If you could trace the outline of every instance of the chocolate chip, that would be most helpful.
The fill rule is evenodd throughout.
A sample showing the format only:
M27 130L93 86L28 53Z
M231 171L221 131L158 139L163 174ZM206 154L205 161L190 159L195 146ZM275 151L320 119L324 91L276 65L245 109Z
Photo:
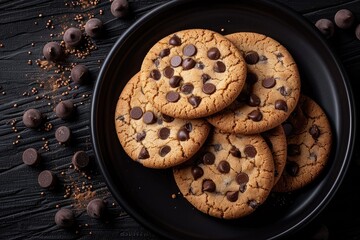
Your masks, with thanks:
M226 68L225 64L223 62L219 61L217 61L214 65L213 70L218 73L222 73L225 72Z
M288 136L292 134L293 128L292 124L290 122L286 122L282 124L282 126L284 130L286 136Z
M204 83L211 79L211 77L207 74L202 74L201 79L203 82Z
M281 95L284 96L289 96L291 93L291 89L288 88L284 86L283 86L278 89Z
M159 54L160 57L163 58L169 55L170 53L170 49L168 48L164 48L166 49L161 50Z
M69 27L65 32L63 36L63 39L66 45L66 46L70 47L74 47L78 46L81 42L82 38L82 33L80 29L73 27Z
M150 157L148 150L144 147L140 150L138 157L138 159L146 159Z
M188 122L182 127L185 129L189 132L191 132L193 129L192 123Z
M192 177L193 175L194 180L196 180L203 176L204 172L202 168L198 166L193 166L191 169Z
M103 28L103 24L101 20L97 18L92 18L88 20L85 25L84 28L87 35L94 38L99 37L101 33Z
M256 209L259 205L257 201L255 200L249 200L247 203L251 208Z
M238 195L240 194L236 191L230 191L226 192L226 197L228 201L232 202L236 202L238 199Z
M166 97L167 101L172 102L177 102L180 98L180 94L178 92L170 91L166 94Z
M221 173L228 173L230 170L230 165L227 161L223 160L221 161L220 161L217 167L218 171Z
M201 70L205 68L205 65L201 62L197 62L195 66L196 68Z
M77 151L72 157L72 162L75 167L79 169L83 169L87 167L89 164L89 158L88 154L84 151Z
M201 102L201 97L196 96L192 96L188 98L188 102L194 107L196 107L194 108L198 107Z
M66 100L59 102L55 108L55 110L56 116L62 119L66 119L70 118L72 114L74 109L74 105L72 100L70 99L68 100Z
M72 210L64 208L62 208L56 212L54 220L55 220L56 225L60 226L58 227L68 228L73 227L75 224L75 216Z
M35 109L29 109L25 111L23 115L23 122L26 127L31 128L35 128L39 127L42 122L42 116L39 110Z
M155 80L159 80L161 78L161 74L159 70L155 69L150 72L150 77Z
M61 126L57 128L55 132L55 137L58 142L62 144L64 144L69 142L71 137L71 130L66 126Z
M254 85L258 80L258 77L255 73L251 72L247 72L246 83L250 85Z
M173 56L170 61L171 66L175 67L179 67L182 63L182 58L180 56L176 55L177 56Z
M312 161L316 161L317 159L317 154L313 152L311 152L309 156L309 159Z
M179 86L181 81L182 81L182 77L178 76L174 76L170 78L169 81L169 85L173 88L175 88Z
M276 79L273 77L269 77L262 80L262 86L265 88L271 88L275 86L276 84Z
M37 150L33 148L28 148L23 152L22 157L22 159L25 164L29 166L35 166L40 162L41 158Z
M163 146L159 151L159 155L162 157L166 156L171 150L171 147L167 145Z
M213 47L209 49L207 53L208 58L212 60L216 60L220 58L220 52L218 48L214 47Z
M162 118L165 122L169 122L168 123L173 121L174 119L174 118L165 114L162 114Z
M246 145L244 149L244 152L246 156L250 158L254 158L256 156L257 152L256 148L252 145Z
M98 198L96 198L92 200L88 203L86 210L87 210L87 214L92 218L98 219L103 218L106 212L106 206L103 200Z
M285 111L283 112L287 112L288 111L288 107L286 102L283 100L276 100L275 103L275 109Z
M257 109L255 110L254 110L248 114L249 119L254 120L252 121L258 122L262 120L262 116L263 117L261 112L259 112L261 111Z
M63 58L64 54L64 52L62 48L59 43L55 42L48 42L43 48L43 54L44 56L47 60L55 62L60 60Z
M169 137L170 133L170 129L166 127L164 127L160 129L158 133L159 138L163 140L167 139Z
M216 189L216 187L215 183L211 180L209 179L207 179L203 181L202 188L203 191L212 192L214 192Z
M311 126L309 130L310 135L311 135L314 140L317 140L320 135L320 130L317 125L315 125L315 124Z
M110 10L111 10L112 15L117 18L124 18L128 15L129 9L129 5L127 0L114 0L111 4Z
M182 93L187 94L191 94L194 88L194 85L190 83L186 83L182 85L180 90L181 90Z
M294 177L297 176L297 175L299 171L299 166L296 162L292 161L287 161L285 168L286 171L289 175Z
M210 83L205 83L202 88L202 90L204 93L209 95L214 93L216 90L216 86L214 84Z
M78 64L72 68L71 73L71 77L72 81L73 81L78 84L82 84L86 83L89 79L90 76L88 68L84 65L80 64Z
M288 144L287 148L287 152L288 156L296 156L301 154L301 150L299 145L295 144Z
M57 180L55 175L49 170L43 170L38 176L38 184L41 186L39 187L51 189L52 188L56 185Z
M211 165L214 164L215 160L215 156L214 154L210 152L206 152L203 156L202 158L202 162L207 165Z
M183 54L186 56L193 56L197 53L197 49L196 46L193 45L193 44L190 44L186 45L183 49Z
M213 147L215 152L218 152L222 150L223 149L221 144L214 144L212 145Z
M156 117L154 113L150 111L146 111L143 115L143 122L147 124L152 124L156 122Z
M230 152L231 155L238 158L241 158L241 152L240 151L237 147L233 146L232 147L229 152Z
M257 63L258 63L259 59L259 56L257 52L255 51L250 51L246 53L245 52L245 57L244 57L247 64L253 65Z
M249 176L245 173L241 172L237 174L235 178L236 181L239 185L239 191L243 193L246 191L248 180L249 182Z
M173 35L169 40L169 44L175 46L180 46L181 44L181 40L177 35Z
M137 142L140 142L145 139L146 135L146 133L147 132L143 131L139 133L137 133L135 138Z
M157 59L153 60L154 65L158 68L160 64L160 59L159 58L155 58ZM151 74L151 73L150 72L150 74Z
M260 98L256 95L254 94L250 94L247 104L248 102L248 105L254 107L259 106L261 102Z
M141 108L139 107L133 107L130 111L130 117L133 119L137 120L141 118L143 114L143 112Z
M163 71L163 73L165 77L169 78L173 77L174 73L174 69L173 68L168 66L169 67L166 67Z
M195 67L196 63L195 60L194 60L191 58L187 58L182 62L182 66L184 70L189 70Z
M186 141L190 138L189 135L189 131L184 128L181 128L177 133L177 139L180 141Z
M340 28L343 29L347 29L351 27L353 25L355 18L354 14L351 11L347 9L341 9L337 11L334 17L335 24Z

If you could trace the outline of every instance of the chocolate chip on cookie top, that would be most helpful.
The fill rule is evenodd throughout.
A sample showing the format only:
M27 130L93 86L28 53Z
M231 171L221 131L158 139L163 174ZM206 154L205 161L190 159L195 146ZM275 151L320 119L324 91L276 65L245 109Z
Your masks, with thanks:
M190 29L181 31L171 34L157 42L149 51L145 57L141 67L141 78L145 95L149 102L157 109L161 112L170 116L186 119L190 119L199 118L210 115L223 109L236 99L244 85L247 71L245 61L236 46L220 34L209 30L201 29Z
M121 94L118 101L115 114L115 124L118 137L121 144L127 154L134 160L146 167L153 168L166 168L174 166L187 160L198 151L205 141L210 130L209 124L204 120L184 120L175 118L161 113L148 103L143 93L139 74L136 74L126 85ZM174 91L175 95L169 94L168 99L176 99L179 93Z
M175 167L173 171L175 180L181 192L188 201L196 208L205 213L215 217L229 219L241 217L249 214L264 202L270 192L273 185L274 173L274 165L271 152L264 139L259 135L251 135L251 136L227 134L215 129L202 149L193 161L189 163Z

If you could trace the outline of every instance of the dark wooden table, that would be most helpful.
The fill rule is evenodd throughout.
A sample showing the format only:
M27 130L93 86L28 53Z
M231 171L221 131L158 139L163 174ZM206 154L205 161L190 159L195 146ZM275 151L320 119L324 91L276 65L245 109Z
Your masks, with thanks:
M156 235L143 228L116 203L109 192L94 159L90 136L90 109L93 88L101 65L114 43L123 32L140 17L152 9L168 1L154 0L130 0L131 16L126 19L115 19L111 14L109 0L0 0L0 239L159 239ZM308 239L321 229L328 229L330 239L360 239L360 200L359 196L360 184L360 164L359 151L355 150L348 173L335 197L321 214L304 229L295 234L298 239ZM69 66L51 66L43 61L42 50L44 44L52 40L61 40L64 29L84 23L92 15L101 19L105 25L105 37L87 43L91 46L78 53L71 53L67 60ZM360 23L360 0L332 0L310 1L282 0L280 2L297 11L313 23L320 18L332 19L337 9L346 8L352 10ZM342 62L348 74L355 93L355 85L360 79L360 40L356 39L353 30L337 30L336 37L329 43ZM72 230L64 230L55 225L54 216L58 208L71 206L76 213L77 227ZM68 80L70 63L82 63L89 67L92 80L90 84L79 86ZM91 219L86 213L86 204L95 197L106 199L110 215L103 221ZM76 105L76 118L67 121L55 117L54 108L60 99L73 99ZM46 118L40 130L27 129L22 122L23 112L30 108L38 108ZM58 177L58 187L53 190L42 190L37 182L37 175L44 169L52 170ZM71 164L71 158L76 150L84 150L90 155L93 166L86 171L76 171ZM22 161L22 152L30 146L39 150L42 157L42 163L36 167L25 166ZM70 126L73 132L72 143L66 146L60 145L54 138L55 129L62 125ZM356 103L358 103L360 94L355 94Z

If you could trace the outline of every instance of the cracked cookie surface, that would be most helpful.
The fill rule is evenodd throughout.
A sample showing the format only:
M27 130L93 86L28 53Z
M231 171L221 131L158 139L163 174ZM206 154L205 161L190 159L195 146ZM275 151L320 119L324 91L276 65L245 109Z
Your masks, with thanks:
M238 47L244 58L247 64L247 74L246 83L237 99L228 107L224 110L208 118L209 122L216 127L228 132L234 132L244 134L252 134L264 132L277 126L286 120L297 104L300 94L301 83L297 66L294 60L285 47L275 40L262 34L245 32L229 34L225 36Z
M273 186L274 174L274 165L271 152L264 139L259 135L246 136L223 133L216 128L210 135L208 140L200 151L198 155L191 160L173 169L174 178L183 196L196 208L204 213L218 218L231 219L242 217L252 213L260 205L265 201Z
M272 190L279 192L287 192L299 189L305 186L314 180L321 172L324 168L328 160L331 149L332 137L331 126L325 113L321 107L313 100L306 96L302 95L296 108L287 121L282 124L287 137L287 160L285 168L279 180Z
M119 141L127 154L134 160L146 167L153 168L168 168L186 161L198 151L205 141L210 131L210 125L204 120L199 119L193 120L189 120L175 119L169 116L162 114L158 111L148 102L143 93L139 74L137 74L130 79L124 88L117 103L115 115L115 125Z
M244 86L247 68L244 60L237 47L226 38L220 34L206 29L189 29L170 34L159 41L149 50L144 59L141 68L141 80L143 83L143 90L148 100L161 112L170 116L178 118L191 119L208 116L223 109L234 101Z

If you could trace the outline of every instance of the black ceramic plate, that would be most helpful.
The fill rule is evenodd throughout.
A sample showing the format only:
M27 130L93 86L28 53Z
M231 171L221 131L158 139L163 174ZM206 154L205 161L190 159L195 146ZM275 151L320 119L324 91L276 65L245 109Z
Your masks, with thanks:
M284 235L303 226L315 217L326 205L334 195L345 174L351 156L354 139L354 107L347 80L340 65L314 27L300 16L284 7L269 1L224 0L213 3L207 0L182 0L168 3L153 11L141 19L122 35L113 48L103 66L94 93L91 121L93 144L98 162L111 192L123 208L142 224L162 236L179 239L272 239ZM302 80L303 92L315 99L324 109L329 117L333 131L334 143L329 163L321 176L312 184L296 193L283 196L270 196L266 203L249 216L244 218L230 221L217 219L206 215L195 209L182 197L172 199L171 195L178 192L171 170L154 170L145 168L129 159L119 143L114 126L114 112L118 97L127 81L139 70L143 58L151 46L161 38L176 31L190 28L206 28L226 34L241 31L251 31L265 34L279 41L291 52L299 67Z

